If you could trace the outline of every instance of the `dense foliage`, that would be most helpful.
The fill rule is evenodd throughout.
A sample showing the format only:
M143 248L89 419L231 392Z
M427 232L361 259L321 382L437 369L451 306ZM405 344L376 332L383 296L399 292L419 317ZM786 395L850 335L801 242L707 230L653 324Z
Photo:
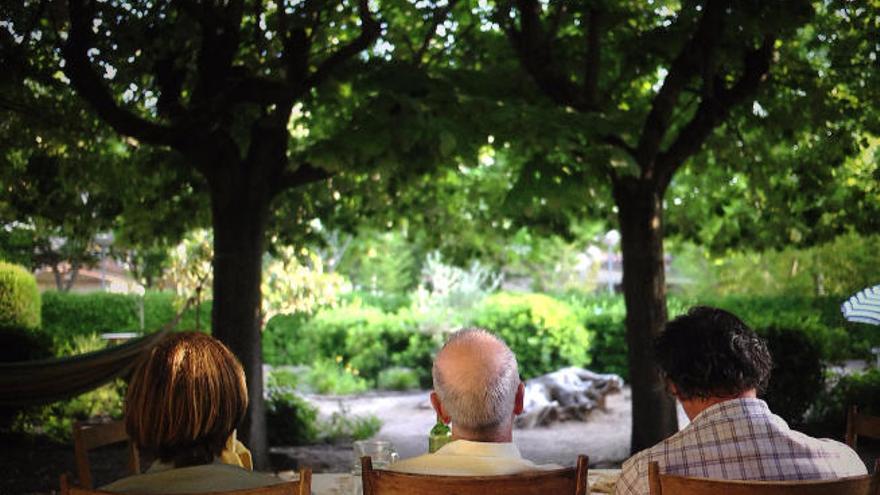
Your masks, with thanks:
M32 432L41 432L61 442L67 443L71 442L72 426L75 421L98 417L110 417L118 419L122 417L124 396L126 384L121 378L112 382L69 399L58 401L42 407L32 409L19 416L17 420L17 428ZM56 356L72 356L104 349L109 344L95 333L87 335L74 335L67 340L56 344Z
M823 433L828 432L837 435L845 429L847 409L851 406L858 406L861 412L880 417L880 369L872 368L863 372L842 376L830 376L828 385L822 390L816 402L807 415L807 419L812 425Z
M0 328L10 328L34 330L40 327L41 319L40 311L41 301L34 276L26 269L20 266L0 261Z
M780 328L769 328L758 332L765 338L773 360L773 366L769 382L764 397L772 411L791 424L797 425L803 422L805 413L822 391L825 383L824 365L819 347L812 342L811 335L797 330Z
M576 310L567 304L542 294L499 293L487 297L476 310L472 321L474 325L489 329L504 339L517 357L521 376L526 379L554 371L564 366L587 367L590 363L592 335L584 326Z
M153 332L172 322L182 308L174 294L163 292L148 292L143 296L103 293L78 294L49 291L43 294L42 329L56 342L67 342L75 337L108 332ZM176 330L196 330L196 319L201 319L201 328L206 330L206 324L210 319L210 302L205 302L200 308L190 307L182 314ZM143 329L140 320L141 304L143 307Z

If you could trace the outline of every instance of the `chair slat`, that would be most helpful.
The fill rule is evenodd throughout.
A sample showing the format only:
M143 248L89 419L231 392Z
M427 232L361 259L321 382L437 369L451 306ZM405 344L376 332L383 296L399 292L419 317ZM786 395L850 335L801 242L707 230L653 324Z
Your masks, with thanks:
M77 474L80 486L90 488L94 486L88 454L90 450L121 442L128 442L128 448L129 458L127 463L129 474L138 474L140 470L140 462L137 448L128 438L123 421L117 420L99 423L91 422L74 422L73 429L74 450Z
M311 495L311 469L306 468L299 471L299 480L281 483L264 487L248 489L213 492L202 492L198 494L179 494L183 495ZM119 495L113 493L94 489L75 486L70 483L67 474L61 474L61 490L60 495Z
M714 495L718 494L733 495L877 495L876 491L880 484L880 471L875 470L874 475L869 475L831 480L785 481L742 481L699 478L660 473L658 462L650 462L648 471L650 495Z
M866 414L859 412L857 406L852 406L848 409L846 433L846 442L851 448L855 449L857 445L858 436L865 436L873 438L880 438L880 417Z
M422 495L484 495L492 493L503 493L507 495L542 495L546 494L571 495L587 495L588 460L587 456L578 456L577 467L546 471L537 471L501 476L448 476L402 473L385 470L373 470L370 457L362 457L362 482L365 495L411 495L415 493Z

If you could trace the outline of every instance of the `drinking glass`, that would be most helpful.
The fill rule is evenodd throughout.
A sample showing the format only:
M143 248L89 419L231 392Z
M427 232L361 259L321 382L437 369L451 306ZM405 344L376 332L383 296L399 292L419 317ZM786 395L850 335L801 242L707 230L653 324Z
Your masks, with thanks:
M385 469L393 463L397 461L399 457L392 443L386 440L360 440L354 442L353 447L352 476L353 486L355 495L360 495L362 492L361 477L362 470L360 458L366 456L370 456L374 469Z

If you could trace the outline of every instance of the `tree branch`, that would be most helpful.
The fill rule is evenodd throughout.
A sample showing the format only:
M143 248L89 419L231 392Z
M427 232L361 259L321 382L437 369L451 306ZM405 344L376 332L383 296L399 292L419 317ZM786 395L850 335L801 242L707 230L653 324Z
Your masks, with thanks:
M768 77L776 37L768 34L759 48L747 51L744 57L744 68L742 74L732 87L728 88L724 85L722 76L716 76L713 93L704 97L691 121L684 127L670 147L657 156L657 181L665 189L675 172L687 158L697 152L713 130L726 116L732 107L740 103L746 98L756 92L762 81Z
M522 64L543 94L559 105L572 107L585 112L596 111L596 106L587 99L585 91L570 80L554 61L553 52L553 42L556 37L561 17L567 10L560 7L553 12L548 26L550 30L546 32L541 21L541 4L536 0L516 0L520 21L520 29L516 29L509 16L510 5L506 3L500 4L496 12L496 19L503 26ZM591 85L598 80L598 55L599 44L597 39L595 43L589 43L596 54L588 56L586 63L591 65L595 60L595 74L586 84ZM598 37L598 32L588 33L588 38L594 35Z
M322 181L330 178L334 176L336 172L331 172L314 166L307 162L303 162L295 171L284 171L275 186L275 191L279 192L287 189L300 187L309 184Z
M437 28L449 14L459 0L449 0L445 7L434 10L432 17L431 22L420 46L414 54L413 58L416 65L418 66L422 64L424 55L429 47L430 42L436 33Z
M317 86L330 75L335 68L365 50L378 38L381 33L381 28L379 22L374 19L368 5L368 0L358 0L358 6L359 15L361 22L361 31L358 37L342 47L323 61L318 67L316 71L307 79L304 85L305 88L312 88Z
M616 135L608 134L609 135L602 136L601 139L604 143L618 148L626 152L635 158L635 149L627 143L621 137Z
M601 57L600 42L601 44L601 31L602 12L592 7L589 11L589 17L587 35L587 51L585 60L583 92L584 92L584 102L587 107L596 108L598 99L598 82L600 69Z
M96 72L87 55L91 33L90 26L92 18L91 13L82 0L69 0L70 28L67 42L61 47L65 62L65 72L75 90L84 99L95 109L96 113L120 134L134 137L141 141L161 145L171 145L176 141L177 129L151 122L119 106L106 86L101 76Z
M198 76L192 99L196 104L204 106L209 110L214 108L226 107L228 102L221 101L224 91L228 89L228 77L240 43L241 25L244 10L241 0L230 0L226 2L188 0L180 2L181 8L196 20L201 26L201 44L197 58L197 70Z
M638 145L636 147L636 161L640 167L644 178L651 178L654 174L654 162L662 141L669 127L671 115L678 101L678 97L688 82L698 74L708 57L716 48L723 20L724 9L721 1L709 1L694 33L682 47L670 67L662 86L653 99L651 109L645 121Z

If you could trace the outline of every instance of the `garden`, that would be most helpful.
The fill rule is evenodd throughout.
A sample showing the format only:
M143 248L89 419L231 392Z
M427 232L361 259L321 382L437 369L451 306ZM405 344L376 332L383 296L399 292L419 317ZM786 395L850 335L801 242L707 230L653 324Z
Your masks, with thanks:
M468 326L489 328L507 341L518 358L524 380L571 365L628 378L623 300L620 295L572 290L558 292L504 289L500 273L519 279L514 265L497 270L477 262L463 268L445 264L435 252L417 260L418 248L393 235L369 235L351 241L366 246L362 260L352 260L330 275L318 263L297 273L306 286L330 287L315 304L289 296L285 303L301 309L272 316L263 329L263 359L267 366L265 390L270 445L349 444L352 440L372 437L383 427L374 415L357 416L344 409L321 416L309 396L349 396L377 391L411 391L431 388L431 361L449 331ZM670 318L695 305L711 305L730 310L741 317L767 339L776 364L766 397L774 411L804 430L839 435L843 430L846 405L859 404L871 411L880 407L880 372L875 368L843 375L837 368L849 361L873 361L871 349L880 346L880 332L868 325L845 322L839 310L845 295L880 275L861 268L861 257L877 239L848 236L833 243L808 250L765 253L760 259L741 255L723 260L712 272L715 288L710 290L705 282L687 284L668 298ZM37 292L31 275L18 266L2 264L6 299L17 298L3 303L4 362L84 354L109 346L102 333L155 331L176 317L186 298L170 291L148 291L143 294ZM70 441L72 422L97 417L121 418L125 381L118 380L88 393L43 407L4 413L4 430L48 437L62 444ZM209 329L211 300L185 307L175 331ZM826 286L840 287L840 295L804 296L802 286L822 269ZM528 265L536 281L573 268L533 263ZM796 260L813 260L806 273L795 277L780 269ZM766 277L790 280L770 289L760 281ZM357 282L365 280L382 287L397 287L398 291L374 290ZM687 256L672 265L686 272ZM751 286L745 294L725 289ZM388 253L383 259L370 253Z
M516 354L525 381L570 366L620 376L625 384L611 411L597 411L593 421L616 431L614 455L591 457L611 466L675 433L676 403L667 393L650 347L668 320L699 304L732 310L766 339L776 362L765 399L787 422L809 433L840 437L849 404L880 415L879 328L842 317L841 302L880 281L880 128L877 26L880 5L866 0L766 2L405 0L317 2L312 1L136 2L69 0L60 3L26 2L6 8L0 26L0 363L9 385L18 370L81 362L148 341L159 330L208 332L232 351L243 365L250 399L237 436L249 446L257 470L317 463L292 449L308 445L330 457L357 439L380 436L409 423L392 415L403 400L408 415L432 420L424 395L431 386L431 362L449 333L465 326L485 327L504 338ZM127 377L120 364L112 378L40 401L0 390L0 452L12 486L1 491L47 493L70 464L71 427L80 419L121 417ZM556 425L559 435L580 438L570 425Z

